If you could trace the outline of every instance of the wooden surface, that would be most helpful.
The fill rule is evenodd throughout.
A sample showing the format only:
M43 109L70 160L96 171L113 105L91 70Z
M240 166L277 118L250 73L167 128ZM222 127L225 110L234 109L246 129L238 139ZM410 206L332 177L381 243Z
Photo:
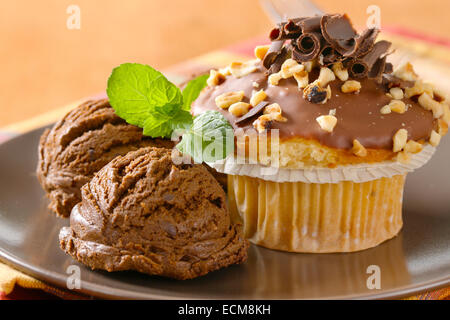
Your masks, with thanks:
M267 33L271 24L259 6L257 0L102 0L43 0L39 1L15 0L2 2L0 10L0 58L2 62L0 82L0 127L32 117L88 95L103 91L112 68L123 62L137 62L146 63L160 69L209 51L249 38ZM367 5L377 4L382 8L382 24L400 26L446 38L450 27L450 1L436 0L421 1L415 0L317 0L316 3L328 12L348 12L357 25L364 25ZM77 4L81 10L81 30L68 30L66 26L67 15L66 10L70 4Z

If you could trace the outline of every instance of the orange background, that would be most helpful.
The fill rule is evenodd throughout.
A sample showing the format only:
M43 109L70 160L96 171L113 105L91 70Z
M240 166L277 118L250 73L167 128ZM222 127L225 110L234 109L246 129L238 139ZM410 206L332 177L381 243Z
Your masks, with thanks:
M0 13L0 56L1 66L0 89L0 126L23 120L91 94L103 91L112 68L123 62L137 62L146 63L160 69L215 49L268 32L272 24L259 6L258 0L49 0L34 1L26 0L2 1ZM450 30L450 1L438 0L419 1L415 0L316 0L318 6L329 12L342 12L344 7L357 25L364 25L367 5L376 4L381 7L383 25L403 26L410 29L446 38ZM66 10L70 4L77 4L81 10L81 30L68 30L66 26L67 15Z

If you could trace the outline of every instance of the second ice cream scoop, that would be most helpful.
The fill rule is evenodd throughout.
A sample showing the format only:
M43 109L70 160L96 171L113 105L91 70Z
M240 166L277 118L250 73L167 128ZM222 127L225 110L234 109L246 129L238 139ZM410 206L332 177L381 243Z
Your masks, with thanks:
M82 202L76 205L71 214L70 227L62 229L60 233L60 244L62 249L79 261L93 268L111 271L133 270L145 273L180 279L188 279L197 277L232 264L241 263L247 259L248 242L243 237L240 225L232 225L227 206L225 193L219 184L204 166L187 164L175 165L172 161L172 150L157 148L144 148L116 158L98 172L91 181L82 187Z

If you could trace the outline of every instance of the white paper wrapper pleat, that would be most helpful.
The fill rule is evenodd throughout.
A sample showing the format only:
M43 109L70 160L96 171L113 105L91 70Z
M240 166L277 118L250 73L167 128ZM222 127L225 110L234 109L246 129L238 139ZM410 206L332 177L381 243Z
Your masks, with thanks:
M338 183L342 181L350 181L358 183L362 183L386 177L390 178L394 176L406 174L415 170L426 164L431 158L437 149L427 144L420 153L412 155L411 161L407 164L393 161L389 161L372 164L363 164L343 166L339 166L335 168L310 168L298 169L278 168L255 164L244 163L243 159L238 160L233 154L223 160L213 163L206 163L219 172L231 175L238 175L259 178L267 181L280 182L293 182L316 183L322 184L327 183Z

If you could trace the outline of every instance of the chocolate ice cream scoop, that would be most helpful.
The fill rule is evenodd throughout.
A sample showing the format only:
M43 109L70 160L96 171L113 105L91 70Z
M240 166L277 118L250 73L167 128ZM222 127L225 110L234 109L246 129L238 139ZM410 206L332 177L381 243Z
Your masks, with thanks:
M152 146L172 148L173 144L170 140L143 138L142 129L128 124L116 115L110 106L108 100L97 100L95 101L88 101L70 112L50 130L46 130L41 138L39 148L39 161L37 171L38 178L42 186L46 191L51 202L49 207L60 216L68 217L73 206L81 200L80 193L80 188L91 179L94 174L115 157L146 146Z
M70 220L70 227L63 228L60 233L60 245L63 250L77 260L94 269L103 269L109 271L133 270L149 274L181 279L191 279L230 265L244 262L247 257L248 242L243 238L240 225L232 225L227 207L225 193L219 184L204 166L187 164L175 165L172 160L172 150L157 148L144 148L116 158L99 171L90 182L82 187L82 201L73 208Z

